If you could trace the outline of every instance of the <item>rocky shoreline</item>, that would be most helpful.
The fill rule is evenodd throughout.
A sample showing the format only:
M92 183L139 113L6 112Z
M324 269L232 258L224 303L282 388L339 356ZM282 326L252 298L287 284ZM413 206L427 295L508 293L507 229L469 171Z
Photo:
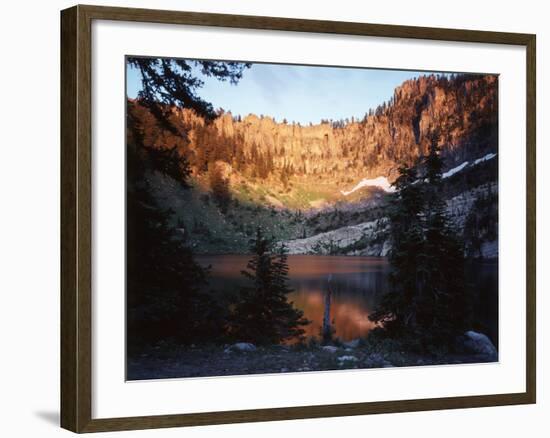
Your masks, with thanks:
M364 256L386 257L391 249L391 244L389 236L388 221L386 216L378 219L344 226L307 237L288 240L283 242L290 254L329 255L341 255ZM447 213L450 221L456 229L463 232L468 215L477 198L484 193L498 192L497 183L488 183L456 195L447 201ZM479 251L475 256L490 260L498 259L498 240L486 240L480 243Z
M209 345L177 347L168 343L161 343L153 347L129 355L127 363L127 380L139 380L171 378L243 375L355 369L403 367L431 365L443 365L494 362L498 361L498 352L486 335L474 332L468 332L461 338L459 348L451 353L446 352L428 354L405 351L399 342L388 340L373 342L367 338L329 345L320 345L314 340L294 345L257 346L247 343L238 343L230 345Z

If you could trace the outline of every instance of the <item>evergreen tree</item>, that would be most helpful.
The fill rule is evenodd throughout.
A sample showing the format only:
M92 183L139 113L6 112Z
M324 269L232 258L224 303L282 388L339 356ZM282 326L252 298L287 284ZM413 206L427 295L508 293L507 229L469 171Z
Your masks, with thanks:
M127 61L128 65L138 70L140 74L142 88L138 94L138 98L167 129L173 129L173 125L169 121L169 108L173 106L194 109L198 114L212 119L217 116L211 103L204 100L197 94L197 90L204 85L204 81L192 74L192 68L198 68L204 76L213 77L221 81L228 81L235 85L242 77L243 71L250 67L249 63L161 58L139 57L129 57Z
M377 309L370 315L370 319L376 322L382 323L389 334L399 337L416 326L417 316L417 300L425 285L426 261L424 243L423 217L424 203L421 184L417 184L417 169L413 167L400 167L399 176L394 183L396 190L396 196L392 198L389 209L390 233L392 237L392 248L389 254L389 259L392 270L390 274L390 290L383 298Z
M231 201L231 196L228 179L224 177L222 169L217 163L211 163L209 167L209 171L208 175L213 197L221 212L225 214L226 213Z
M127 101L127 144L144 150L147 154L147 159L152 167L166 175L170 176L183 185L186 185L186 180L190 173L190 164L186 154L188 147L185 129L180 118L174 112L169 112L167 123L172 124L172 131L164 129L147 108L138 102Z
M454 336L463 332L469 322L467 316L471 313L468 305L470 301L465 284L464 248L462 243L453 229L447 216L445 202L442 196L442 175L443 161L436 141L437 133L432 138L428 156L424 160L427 182L425 190L426 207L425 218L425 252L427 259L427 284L419 306L423 311L420 323L424 330L431 331L431 335L436 343L447 342Z
M196 342L205 339L221 339L226 328L227 308L211 298L205 289L208 272L195 261L192 251L185 243L187 229L183 226L176 229L170 222L172 212L159 206L147 179L157 171L170 175L185 188L189 187L190 166L182 151L186 146L186 133L181 131L172 109L174 104L194 109L200 116L209 117L213 115L212 106L198 97L195 90L203 84L191 74L189 61L145 58L129 58L128 63L141 71L143 89L138 95L139 105L128 102L127 135L127 249L127 331L129 349L170 337L180 343ZM201 67L204 74L223 80L238 81L245 65L238 63L198 62L194 64ZM203 159L208 164L209 156ZM144 107L152 116L147 115Z
M195 262L191 251L184 243L184 236L169 224L170 211L160 208L151 193L149 185L144 176L143 160L135 156L137 151L130 146L128 160L128 174L130 181L127 194L127 314L128 343L130 348L162 339L171 338L183 343L190 342L209 329L220 331L219 323L214 329L211 325L214 321L216 325L219 319L214 320L199 307L210 298L200 290L206 285L207 272ZM207 312L215 312L213 307Z
M304 318L302 311L294 307L292 302L288 301L287 297L292 291L288 283L288 266L286 249L283 245L275 249L272 241L264 236L260 227L258 227L251 248L253 255L247 265L247 269L241 272L248 284L241 290L239 300L235 307L232 329L232 334L237 340L246 341L262 344L277 344L303 335L304 331L302 327L310 322Z
M412 336L426 346L430 345L451 346L453 339L468 327L469 305L470 301L465 283L463 246L447 218L445 201L442 196L442 173L443 163L436 140L437 134L433 135L428 155L414 166L400 168L400 175L395 182L396 194L391 202L389 218L392 243L389 259L392 269L390 276L390 290L370 317L372 321L380 322L389 336ZM419 176L419 167L424 171Z
M293 173L293 169L291 164L287 162L285 162L282 167L280 171L280 179L286 189L289 185L290 181L290 177L291 178Z

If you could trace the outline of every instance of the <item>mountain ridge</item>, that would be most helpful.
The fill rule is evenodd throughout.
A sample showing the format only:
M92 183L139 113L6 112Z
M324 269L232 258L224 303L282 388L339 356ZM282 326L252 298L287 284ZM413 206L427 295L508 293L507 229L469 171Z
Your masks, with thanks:
M473 253L485 255L482 245L494 245L498 214L498 77L493 75L460 75L456 76L426 76L403 82L390 101L367 113L363 120L329 121L309 126L279 122L265 116L252 115L242 118L220 111L215 119L207 120L186 109L169 107L169 118L173 129L166 129L138 100L128 100L127 145L140 144L146 149L176 151L189 165L191 190L178 189L177 178L155 170L147 173L148 182L161 206L174 212L174 226L181 230L190 245L200 253L244 253L258 225L277 240L298 246L317 235L346 228L379 220L387 215L386 207L399 166L412 164L426 152L431 139L436 133L445 163L443 191L445 199L461 206L458 213L450 212L458 232L467 234ZM384 239L379 230L369 229L350 237L347 253L385 254ZM320 238L315 253L330 252L332 246ZM491 190L476 189L491 186Z
M282 181L294 177L324 177L340 184L358 183L358 179L384 177L394 180L399 164L409 165L427 151L430 136L437 130L441 149L448 169L466 160L475 160L489 153L496 153L498 148L498 77L493 75L460 75L451 77L430 75L408 80L396 89L390 101L371 111L360 121L325 121L319 124L305 126L276 121L268 116L249 115L244 118L235 117L229 112L221 112L210 124L189 109L173 108L173 117L178 123L183 141L178 146L180 153L188 158L195 175L205 172L212 161L224 161L231 165L230 172L237 172L246 177L263 179L276 175ZM140 101L129 101L130 112L139 113ZM158 147L156 139L150 139L148 147Z

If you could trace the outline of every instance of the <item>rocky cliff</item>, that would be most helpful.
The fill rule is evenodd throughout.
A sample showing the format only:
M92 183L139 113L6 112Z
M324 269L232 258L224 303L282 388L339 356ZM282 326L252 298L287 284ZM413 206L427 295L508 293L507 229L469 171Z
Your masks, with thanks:
M389 235L387 218L383 217L379 219L344 226L304 238L289 240L284 242L290 254L354 255L371 256L386 256L391 248L391 240ZM498 193L498 188L496 183L481 185L473 189L465 191L447 200L447 214L454 229L462 233L469 231L467 223L475 203L482 199L488 199ZM493 228L492 234L479 229L475 230L478 235L477 246L473 248L471 242L471 235L466 241L466 251L468 255L490 259L498 258L498 243L496 234L497 222L484 226L475 228ZM490 217L489 213L480 211L479 205L475 207L474 211L485 218ZM497 202L495 200L490 202L491 206L496 208Z
M475 159L497 149L498 121L497 112L498 100L498 82L496 76L463 75L450 78L445 76L425 76L405 82L396 89L391 100L365 116L363 120L328 121L316 125L302 126L298 124L277 123L272 118L250 115L240 120L227 112L216 119L213 125L224 138L238 139L242 146L245 159L252 160L255 154L262 154L272 159L275 171L288 166L298 175L325 175L333 177L337 175L371 177L395 175L396 164L403 162L409 164L417 157L427 151L430 136L436 128L439 132L439 142L447 159L448 168L468 159ZM199 142L191 141L191 150L203 147Z
M448 169L466 160L472 160L497 150L498 138L498 77L493 75L436 76L432 75L409 80L395 89L393 97L375 110L370 110L362 120L325 121L319 124L305 126L276 121L268 116L249 115L242 119L228 112L222 113L211 123L207 123L190 110L174 109L174 116L186 140L180 145L181 153L186 155L197 173L207 169L209 160L221 160L232 164L236 172L245 173L248 168L257 168L263 162L266 168L255 175L264 178L271 176L301 177L322 176L345 185L366 177L395 177L397 166L402 163L411 164L414 159L427 151L430 136L436 129L445 158ZM158 127L149 127L149 143L155 147L166 144L168 135L162 135ZM130 103L130 113L138 114L139 103L134 101Z
M468 220L472 234L483 226L483 236L472 236L472 252L483 255L496 252L495 239L497 198L479 195L488 186L495 192L498 170L498 77L493 75L431 75L409 80L397 88L389 101L368 112L362 120L333 120L306 126L277 121L267 116L249 115L243 118L221 111L215 119L207 121L188 109L172 108L170 118L173 129L163 127L139 101L128 101L128 144L138 141L147 148L176 150L190 165L194 190L174 195L165 180L152 178L151 183L163 205L174 210L177 218L185 227L189 241L203 252L242 252L248 249L248 241L258 224L276 238L286 242L293 253L326 253L384 255L388 250L380 220L384 215L385 199L400 164L410 164L427 151L430 137L436 133L445 161L445 192L449 213L458 231L468 233ZM216 194L214 180L227 182ZM223 194L225 207L220 212L219 199ZM476 210L483 212L472 216Z

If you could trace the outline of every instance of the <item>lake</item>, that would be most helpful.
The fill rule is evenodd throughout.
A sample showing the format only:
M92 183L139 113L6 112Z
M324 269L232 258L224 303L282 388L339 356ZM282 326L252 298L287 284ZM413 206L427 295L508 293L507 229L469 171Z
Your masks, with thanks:
M305 327L307 336L318 336L321 330L324 310L324 297L330 282L332 292L331 305L331 318L338 337L345 341L367 335L375 326L368 318L379 300L387 290L390 267L386 258L376 257L301 255L289 255L288 259L290 283L294 291L288 297L304 314L312 323ZM467 280L474 290L478 291L474 308L475 322L473 329L486 333L498 346L498 263L476 262L468 264L467 273ZM211 267L210 287L222 293L236 290L245 281L239 272L245 268L250 255L210 255L197 257L197 261L202 265Z

